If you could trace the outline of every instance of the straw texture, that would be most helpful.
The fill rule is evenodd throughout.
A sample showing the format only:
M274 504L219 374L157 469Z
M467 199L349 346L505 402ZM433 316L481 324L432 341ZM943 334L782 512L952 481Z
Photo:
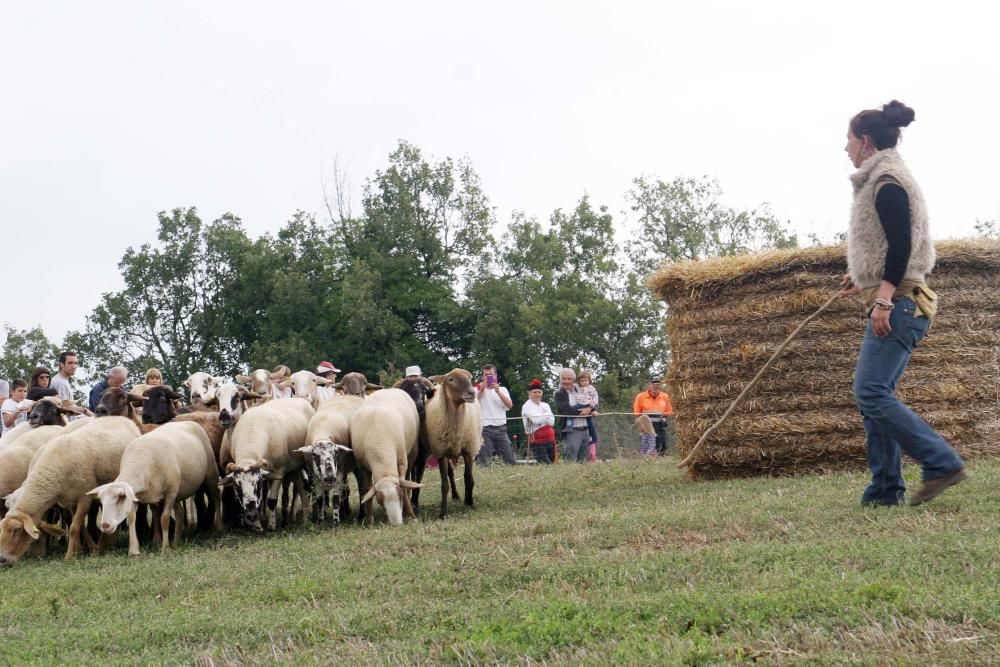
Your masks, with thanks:
M828 299L845 270L844 246L773 251L759 254L666 265L649 277L648 287L668 304L667 330L672 356L667 382L677 421L679 455L685 457L704 432L720 417L783 340L805 318ZM706 478L769 474L777 475L865 466L865 442L861 419L851 396L854 368L866 319L859 299L839 300L800 333L747 399L706 442L689 470L692 476ZM897 394L968 458L1000 454L1000 242L984 240L938 241L938 264L927 282L940 297L940 309L929 333L915 352Z

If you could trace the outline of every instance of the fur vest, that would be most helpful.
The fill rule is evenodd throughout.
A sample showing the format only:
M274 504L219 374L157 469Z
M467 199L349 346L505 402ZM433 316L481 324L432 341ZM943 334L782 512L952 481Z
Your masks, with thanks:
M851 177L854 193L848 238L848 270L855 285L864 288L877 286L881 281L884 270L887 251L887 240L875 207L876 184L888 180L896 183L904 189L908 195L911 212L911 252L904 276L905 280L921 282L932 269L936 259L934 246L929 234L927 211L921 191L896 150L892 148L879 151L865 161Z

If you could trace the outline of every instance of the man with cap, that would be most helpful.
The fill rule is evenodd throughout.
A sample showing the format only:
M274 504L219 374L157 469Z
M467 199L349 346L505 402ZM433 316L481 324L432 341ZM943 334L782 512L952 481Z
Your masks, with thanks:
M662 378L655 373L650 379L647 390L637 394L634 400L633 413L637 416L641 414L647 414L653 424L656 434L656 450L659 455L663 455L667 448L667 419L672 416L672 406L668 395L661 391Z
M408 380L414 380L422 376L422 371L418 365L412 365L405 368L405 378Z
M336 381L336 375L341 371L328 361L321 361L318 366L315 372L316 375L327 380L328 384L321 386L317 386L317 394L320 402L332 398L336 395L336 390L333 385Z

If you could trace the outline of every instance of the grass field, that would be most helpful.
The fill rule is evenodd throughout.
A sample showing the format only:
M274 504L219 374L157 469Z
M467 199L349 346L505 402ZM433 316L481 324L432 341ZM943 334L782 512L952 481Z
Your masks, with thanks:
M481 663L564 664L1000 664L1000 462L973 465L971 479L924 507L864 510L856 502L866 480L861 473L786 479L695 482L685 481L669 459L651 463L624 459L592 465L500 468L478 473L476 509L454 504L452 517L392 528L384 523L366 531L352 525L334 531L302 526L264 537L232 535L189 543L175 553L128 559L123 550L73 561L27 559L0 574L0 664L477 664ZM437 515L436 470L431 472L424 512Z

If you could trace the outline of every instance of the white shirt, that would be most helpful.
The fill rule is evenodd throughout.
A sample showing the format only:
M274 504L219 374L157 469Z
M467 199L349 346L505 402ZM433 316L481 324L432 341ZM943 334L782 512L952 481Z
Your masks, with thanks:
M5 413L16 413L17 415L13 424L9 427L3 424L2 432L5 433L22 423L26 422L28 418L28 412L17 412L20 405L20 403L11 398L7 398L0 407L0 412ZM2 420L0 420L0 424L2 424Z
M336 396L336 390L332 384L324 386L317 386L317 395L320 402L327 400Z
M521 411L525 432L529 434L533 433L542 426L546 425L553 426L555 419L549 405L545 402L536 403L529 399L522 407Z
M496 392L492 389L487 389L479 399L482 417L482 422L483 426L505 426L507 422L506 419L506 413L508 409L500 399L501 394L510 402L510 397L507 388L500 386Z
M73 390L70 381L57 372L51 379L50 384L50 389L55 389L58 393L58 397L63 400L74 400Z

